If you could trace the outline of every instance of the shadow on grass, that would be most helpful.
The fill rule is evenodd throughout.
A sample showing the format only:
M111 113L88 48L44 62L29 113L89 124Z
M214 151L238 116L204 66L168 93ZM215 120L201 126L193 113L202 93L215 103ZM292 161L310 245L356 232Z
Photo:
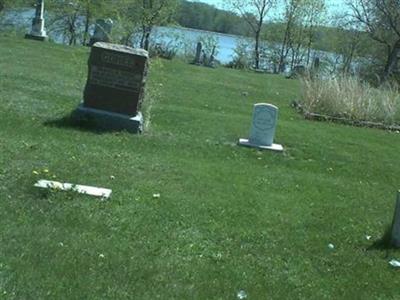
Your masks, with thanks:
M392 230L391 226L388 226L380 239L374 241L373 244L366 248L367 251L375 251L373 250L380 251L385 251L385 258L388 258L390 254L390 251L398 249L393 245L391 237L391 230Z
M104 126L99 126L94 120L89 117L83 118L75 118L73 113L70 114L58 119L54 119L48 120L43 123L44 126L52 127L63 128L73 129L86 132L90 132L98 134L117 132L123 131L119 129L107 128Z

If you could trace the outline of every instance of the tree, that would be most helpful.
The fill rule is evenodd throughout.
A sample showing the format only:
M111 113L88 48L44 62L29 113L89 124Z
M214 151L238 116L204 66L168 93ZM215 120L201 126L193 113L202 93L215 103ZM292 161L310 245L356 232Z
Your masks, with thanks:
M95 17L98 16L104 17L107 15L111 14L113 5L107 3L107 0L68 0L70 1L62 0L48 0L47 8L52 11L52 17L49 23L51 30L56 31L63 35L69 45L74 45L81 41L82 45L87 45L89 35L89 28Z
M362 26L362 29L366 31L372 39L381 44L386 50L386 54L384 58L382 79L381 82L385 82L392 76L396 69L398 64L398 58L400 54L400 0L353 0L349 2L355 21Z
M329 28L331 32L325 35L325 43L329 46L330 52L333 52L336 56L334 65L334 69L345 75L353 72L354 61L362 57L366 57L368 54L367 52L375 45L371 45L371 40L365 32L361 30L361 28L354 23L347 13L343 13L335 16L332 24L335 27Z
M267 14L274 5L276 0L228 0L230 5L235 11L239 13L249 26L254 36L255 43L254 46L254 52L255 68L258 69L260 68L260 39L263 28L266 20Z
M139 2L138 7L139 11L138 11L140 19L140 25L142 30L141 34L140 47L148 51L150 44L150 37L153 27L157 25L161 25L170 21L175 11L177 4L177 0L136 0Z
M325 9L325 5L324 0L284 0L284 11L282 19L284 26L282 37L278 68L280 72L284 71L287 59L290 53L290 64L292 68L296 65L302 63L305 58L305 61L306 66L310 64L311 51L317 38L318 29L323 19L323 13Z
M304 10L305 12L304 25L306 28L306 38L307 42L306 46L307 52L307 60L306 64L309 65L310 63L310 58L311 50L313 45L316 41L317 37L317 32L318 26L322 24L326 7L325 6L325 0L304 0Z
M285 26L283 35L283 39L281 43L281 47L279 55L279 61L278 68L279 72L283 72L285 68L286 57L288 56L291 45L293 41L293 36L299 13L300 9L301 0L284 0L284 6L285 6L284 10L283 19Z

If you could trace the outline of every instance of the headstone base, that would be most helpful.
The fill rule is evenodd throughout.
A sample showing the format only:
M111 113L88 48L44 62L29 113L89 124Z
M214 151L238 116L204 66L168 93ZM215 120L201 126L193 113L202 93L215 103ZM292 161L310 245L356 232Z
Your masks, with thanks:
M72 114L73 119L78 121L81 120L87 120L91 122L95 126L101 129L108 130L125 130L131 133L141 133L143 130L143 117L140 111L135 117L106 111L85 107L81 104Z
M239 145L249 147L255 148L263 150L269 150L273 151L282 152L283 150L283 146L279 144L272 144L271 146L259 145L251 143L248 139L239 139Z
M25 37L26 39L30 39L40 41L46 41L48 40L48 36L44 35L46 36L41 36L29 34L26 34Z
M400 191L398 191L395 209L395 211L392 224L391 233L391 244L396 248L400 248Z

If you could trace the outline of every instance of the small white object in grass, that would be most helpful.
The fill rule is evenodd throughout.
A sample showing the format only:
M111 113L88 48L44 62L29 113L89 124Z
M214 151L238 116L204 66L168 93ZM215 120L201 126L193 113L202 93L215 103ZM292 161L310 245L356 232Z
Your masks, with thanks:
M153 198L160 198L160 193L155 193L154 195L153 193Z
M393 259L389 262L390 265L397 268L400 267L400 261Z
M115 178L115 176L111 175L110 178L112 180L116 179Z
M370 240L372 236L368 235L365 236L366 240Z
M105 255L103 254L99 254L100 259L101 258L105 258Z
M237 298L240 299L245 299L247 298L247 294L244 290L240 290L237 294Z
M53 181L44 180L40 180L33 186L41 188L45 188L56 189L66 191L74 191L79 193L97 197L108 198L111 196L112 190L108 189L101 188L81 185L77 185L69 183L64 183Z
M330 249L334 249L336 247L331 243L329 244L328 245L329 250Z

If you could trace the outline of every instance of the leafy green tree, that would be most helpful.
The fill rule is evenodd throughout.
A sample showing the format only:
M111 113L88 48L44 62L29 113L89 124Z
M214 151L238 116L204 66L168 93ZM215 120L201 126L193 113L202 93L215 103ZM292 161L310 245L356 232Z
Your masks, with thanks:
M241 15L241 16L249 26L255 41L254 46L254 54L255 68L258 69L260 68L260 51L261 33L264 27L268 11L275 5L276 0L226 0L229 2L229 6Z
M349 4L353 12L353 17L360 27L368 33L371 39L372 39L379 43L384 51L378 51L383 54L379 57L382 61L382 78L381 82L387 81L396 71L398 67L398 58L400 55L400 0L351 0Z
M281 18L283 27L280 31L278 30L275 34L283 30L281 33L282 38L280 42L281 46L278 62L278 71L283 72L289 59L292 69L295 65L304 63L308 66L310 63L311 51L314 47L316 40L317 42L318 35L323 18L323 14L325 10L325 5L324 0L284 0L284 11Z
M150 44L150 37L153 27L157 25L162 25L171 22L177 5L177 0L139 0L140 5L139 6L140 24L142 31L140 43L140 47L148 51Z
M295 26L298 26L298 18L300 17L301 5L302 0L284 0L284 10L283 17L284 31L282 35L281 48L279 53L279 57L278 68L279 72L283 72L285 68L286 59L289 53L293 41L293 37L295 30Z
M84 45L87 44L89 37L89 28L96 17L105 17L111 14L113 6L106 0L48 0L46 3L46 8L52 12L49 24L49 29L63 35L69 45L74 45L80 42Z

